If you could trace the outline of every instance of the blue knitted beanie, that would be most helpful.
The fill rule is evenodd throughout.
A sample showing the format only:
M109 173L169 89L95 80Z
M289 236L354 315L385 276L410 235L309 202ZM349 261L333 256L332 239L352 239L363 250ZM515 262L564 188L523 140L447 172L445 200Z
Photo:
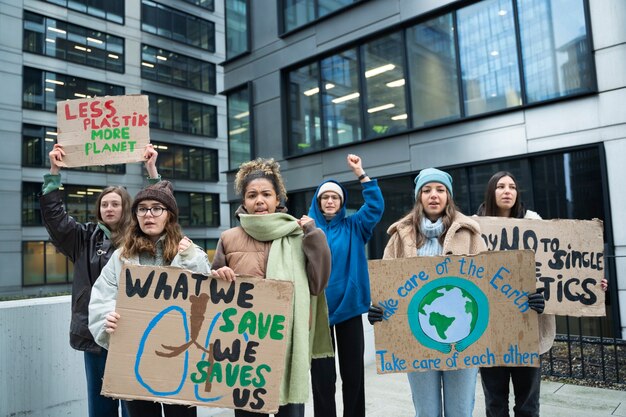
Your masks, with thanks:
M421 188L426 184L431 182L435 182L443 184L447 189L452 197L453 196L452 183L452 177L447 173L438 169L434 168L427 168L420 171L419 175L417 175L414 181L416 185L415 188L415 198L417 199L418 194Z

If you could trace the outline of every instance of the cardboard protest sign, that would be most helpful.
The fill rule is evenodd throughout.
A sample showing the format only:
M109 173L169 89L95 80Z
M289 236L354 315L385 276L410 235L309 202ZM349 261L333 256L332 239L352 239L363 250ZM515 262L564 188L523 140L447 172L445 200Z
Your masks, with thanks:
M240 277L232 283L173 267L127 266L121 272L116 310L121 316L118 327L111 337L102 391L103 395L117 398L147 400L168 403L247 409L251 411L269 413L278 411L279 394L285 363L285 353L292 313L293 283L286 281Z
M142 161L144 149L149 142L149 122L148 97L144 95L127 95L125 96L110 96L61 101L57 102L57 119L58 143L62 145L66 154L63 159L63 166L72 167L95 165L103 165Z
M482 234L489 250L529 249L534 251L538 276L538 286L545 287L546 308L544 313L551 314L577 316L606 316L605 295L601 288L601 281L604 276L604 250L602 221L595 219L590 221L578 220L542 220L493 217L473 217L480 225Z
M418 257L369 261L372 302L382 307L384 312L383 321L374 325L377 369L378 374L433 370L447 370L477 367L514 366L538 367L540 363L538 351L538 314L529 308L526 295L535 291L534 260L532 251L488 252L472 256Z

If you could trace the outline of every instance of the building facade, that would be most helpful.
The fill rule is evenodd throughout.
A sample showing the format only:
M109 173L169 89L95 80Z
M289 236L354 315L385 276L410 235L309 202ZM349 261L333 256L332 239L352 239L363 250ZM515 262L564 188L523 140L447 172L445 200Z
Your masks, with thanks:
M54 248L41 221L37 195L49 166L48 154L56 140L56 102L60 100L109 95L144 94L149 96L151 141L159 151L157 166L162 177L173 182L180 211L180 222L186 234L211 254L221 231L229 226L229 215L225 191L227 160L226 122L226 99L216 93L223 89L221 63L224 59L224 3L212 0L165 0L161 1L89 0L0 0L0 83L3 87L0 96L0 136L3 146L0 156L0 167L4 180L0 186L3 216L0 222L0 297L10 295L30 295L68 291L72 277L72 264ZM141 163L62 170L67 211L81 222L94 220L96 195L107 185L125 185L133 196L145 183L145 171Z
M626 175L626 112L622 106L626 99L626 3L621 0L485 0L481 1L333 0L265 1L225 0L226 46L223 93L227 98L229 164L227 197L232 209L238 202L231 187L238 164L253 157L273 157L280 161L289 194L288 208L296 217L306 213L316 186L330 176L347 184L349 209L361 206L360 187L344 162L348 152L361 155L368 175L379 180L386 202L385 215L369 245L369 258L380 258L387 240L386 227L411 209L413 202L413 178L421 169L433 166L447 170L454 178L455 199L463 212L473 215L483 199L486 183L492 174L503 169L512 171L521 183L524 202L544 218L603 219L606 275L610 282L606 319L559 320L560 331L586 335L623 338L626 334L626 226L622 180Z

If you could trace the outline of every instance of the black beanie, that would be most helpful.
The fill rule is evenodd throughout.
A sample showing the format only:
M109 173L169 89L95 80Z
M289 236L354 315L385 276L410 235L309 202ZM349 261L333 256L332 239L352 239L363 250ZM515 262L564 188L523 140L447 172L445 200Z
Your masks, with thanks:
M171 212L177 217L179 213L177 204L173 194L173 188L172 183L166 180L163 180L155 184L149 186L140 191L135 198L132 207L132 212L135 213L138 205L141 201L148 200L154 200L161 203Z

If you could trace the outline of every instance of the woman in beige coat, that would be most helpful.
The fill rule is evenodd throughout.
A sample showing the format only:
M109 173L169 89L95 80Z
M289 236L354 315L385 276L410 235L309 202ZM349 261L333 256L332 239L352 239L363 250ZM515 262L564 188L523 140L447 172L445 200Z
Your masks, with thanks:
M383 259L389 259L420 256L426 256L475 254L487 250L477 222L459 212L453 200L452 179L449 174L434 168L429 168L421 171L415 180L415 204L412 211L389 228L390 239L385 249ZM416 417L444 416L449 417L471 417L473 413L477 368L443 371L436 370L408 373ZM368 315L370 322L382 321L382 309L372 306Z

